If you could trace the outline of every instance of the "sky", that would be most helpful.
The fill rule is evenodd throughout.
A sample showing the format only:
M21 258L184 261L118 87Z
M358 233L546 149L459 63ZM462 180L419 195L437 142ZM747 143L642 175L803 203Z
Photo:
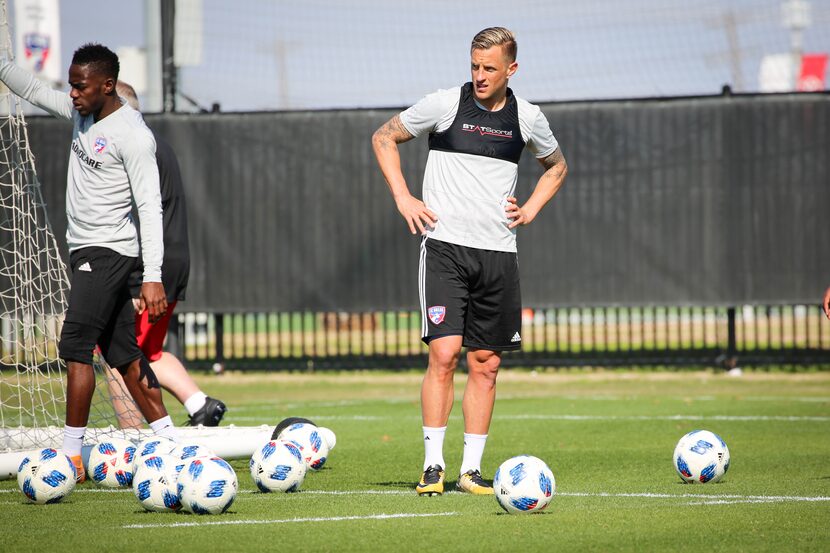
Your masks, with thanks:
M570 0L420 0L416 2L397 0L203 0L201 64L179 69L180 90L204 108L218 102L223 111L243 111L408 106L433 89L453 87L469 79L469 44L473 35L486 26L505 25L517 34L519 70L510 83L519 96L537 102L717 94L727 82L737 91L756 92L762 56L790 51L791 34L782 24L780 0L584 0L577 2ZM98 41L114 49L125 46L145 47L145 2L140 0L65 0L60 4L62 60L67 69L74 49L88 41ZM812 23L803 34L804 52L830 53L830 0L810 0ZM194 108L180 98L177 103L183 112ZM187 44L188 34L181 33L182 44Z

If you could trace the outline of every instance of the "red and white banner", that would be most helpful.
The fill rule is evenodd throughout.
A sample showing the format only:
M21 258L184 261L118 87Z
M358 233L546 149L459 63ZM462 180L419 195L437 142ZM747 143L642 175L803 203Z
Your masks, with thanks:
M827 89L826 73L828 58L828 54L802 54L800 67L794 69L793 58L789 53L765 55L761 61L759 76L759 91L767 93L800 91L805 92L823 91Z
M796 87L798 91L807 92L823 91L826 87L826 82L825 77L828 58L828 54L804 54L802 58L801 68Z
M41 79L54 83L62 81L65 77L62 73L61 67L60 44L60 24L58 0L15 0L14 6L15 16L15 53L16 61L19 65L28 69Z

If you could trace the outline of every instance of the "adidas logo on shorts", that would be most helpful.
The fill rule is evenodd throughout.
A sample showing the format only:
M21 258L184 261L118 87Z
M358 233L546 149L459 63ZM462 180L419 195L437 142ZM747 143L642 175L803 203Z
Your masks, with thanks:
M521 337L519 333L520 332L516 332L511 339L511 342L519 342L521 341Z
M92 272L92 269L89 263L90 262L86 262L81 265L78 268L79 271L90 272Z

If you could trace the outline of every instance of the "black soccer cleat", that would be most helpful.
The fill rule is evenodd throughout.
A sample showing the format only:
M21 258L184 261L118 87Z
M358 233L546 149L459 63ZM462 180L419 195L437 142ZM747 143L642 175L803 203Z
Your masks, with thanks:
M195 426L202 425L208 427L213 427L218 426L227 410L226 405L219 400L207 396L205 405L195 413L189 417L188 421L184 422L184 426Z

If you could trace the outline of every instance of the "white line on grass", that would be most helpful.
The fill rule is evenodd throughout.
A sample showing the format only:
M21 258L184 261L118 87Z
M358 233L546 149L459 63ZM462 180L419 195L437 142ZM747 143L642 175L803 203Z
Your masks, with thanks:
M417 400L417 398L402 397L398 398L377 398L331 401L313 401L289 403L280 406L284 409L306 409L355 406L371 404L393 404L410 403ZM739 401L765 402L795 402L818 403L830 402L830 396L808 396L804 397L784 396L741 396ZM642 399L647 396L639 395L586 395L569 394L558 396L549 396L555 399L572 401L576 400L593 401L634 401ZM244 405L233 405L233 413L258 412L265 408L273 408L273 403L263 402L251 402ZM732 398L724 398L716 396L702 395L700 396L667 396L666 400L687 401L709 401L732 400ZM499 401L538 399L538 396L517 394L499 395Z
M495 419L524 420L568 420L579 421L583 420L590 421L596 420L643 421L657 421L661 420L670 421L704 421L708 420L721 421L772 421L795 422L830 422L830 417L826 416L775 416L753 415L742 416L722 415L712 415L708 416L690 415L640 416L612 416L578 415L540 415L526 414L524 415L497 415Z
M364 415L351 415L347 416L331 415L319 415L309 414L308 416L304 417L315 422L326 420L343 420L366 421L374 421L389 420L391 417ZM259 424L269 424L267 423L263 423L263 416L240 416L236 414L236 410L234 410L233 423L244 422L251 422ZM421 417L412 416L414 417L408 417L414 420Z
M442 513L402 513L356 516L324 517L284 519L262 520L234 520L224 521L190 522L163 524L141 524L125 525L121 528L130 529L185 527L231 525L283 524L288 523L323 522L331 522L365 520L377 520L411 518L418 518L457 515L460 513L454 512L444 512Z
M296 495L415 495L416 493L414 489L406 491L400 490L302 490L296 493ZM102 493L106 494L115 493L125 494L134 492L131 488L105 488L92 487L88 488L77 488L71 493L93 493L97 494ZM237 494L263 494L257 490L243 489L245 490L238 490ZM10 488L8 489L0 489L0 494L5 493L17 493L20 491L16 488Z
M734 415L676 415L636 416L590 415L522 414L520 415L495 415L495 420L552 420L575 421L726 421L745 422L768 421L791 422L830 422L830 416L785 416L749 415L742 416ZM419 414L408 417L371 416L357 415L313 415L308 418L317 421L384 421L406 419L420 419ZM242 421L261 422L263 417L244 417L233 417L236 422ZM461 420L461 415L451 416L451 420Z
M317 408L359 406L369 404L392 404L409 403L413 401L417 401L417 398L402 397L398 398L376 398L330 401L316 401L296 402L280 404L280 408L288 410L295 409L304 409ZM247 402L243 405L233 405L233 412L259 411L264 408L273 409L274 405L273 402Z
M824 396L793 397L791 396L741 396L738 401L769 402L795 402L818 403L830 402L830 397ZM637 395L565 395L561 396L552 396L563 400L606 401L636 401L642 399L647 396ZM683 401L689 400L694 401L721 401L732 400L732 398L727 398L715 396L669 396L664 399L670 400ZM498 400L517 399L526 399L533 396L499 396Z
M330 495L415 495L415 489L406 491L400 490L352 490L342 491L330 490L332 491L324 490L302 490L298 493L305 494Z
M734 500L710 500L689 502L687 505L697 506L698 505L719 505L744 504L773 503L784 502L779 499L736 499Z
M630 498L659 499L697 499L700 503L689 503L694 504L760 503L783 502L830 502L830 497L826 496L743 495L729 494L708 495L704 494L688 493L673 494L642 492L622 492L618 493L602 492L572 492L560 491L555 494L564 497ZM377 495L416 496L415 489L411 490L302 490L293 495L301 496L310 495L345 496L360 495ZM100 488L80 488L71 493L132 493L132 489L126 488L116 489ZM261 494L256 490L239 490L239 494ZM17 488L0 490L0 493L19 493ZM463 492L447 491L448 495L460 494Z
M734 495L730 494L716 495L692 494L688 493L680 494L636 493L578 492L557 492L557 495L575 497L612 497L635 498L666 499L700 499L702 504L709 504L735 502L785 502L789 501L818 502L825 502L830 501L830 497L824 496L772 496L750 495Z
M302 490L295 493L298 495L415 495L416 493L414 489L406 491L400 490ZM93 487L89 488L77 488L71 493L120 493L124 494L133 492L132 488L104 488ZM262 494L257 490L243 489L245 490L238 490L238 494ZM0 494L5 493L18 493L18 488L12 488L8 489L0 489Z
M132 488L76 488L70 493L125 493L129 492L132 493ZM0 493L10 493L20 491L16 488L9 489L0 489Z
M749 396L739 398L743 401L753 401L760 402L764 401L787 402L803 402L812 403L817 402L821 403L826 402L830 402L830 397L826 396L822 397L818 396L796 397L784 396Z

